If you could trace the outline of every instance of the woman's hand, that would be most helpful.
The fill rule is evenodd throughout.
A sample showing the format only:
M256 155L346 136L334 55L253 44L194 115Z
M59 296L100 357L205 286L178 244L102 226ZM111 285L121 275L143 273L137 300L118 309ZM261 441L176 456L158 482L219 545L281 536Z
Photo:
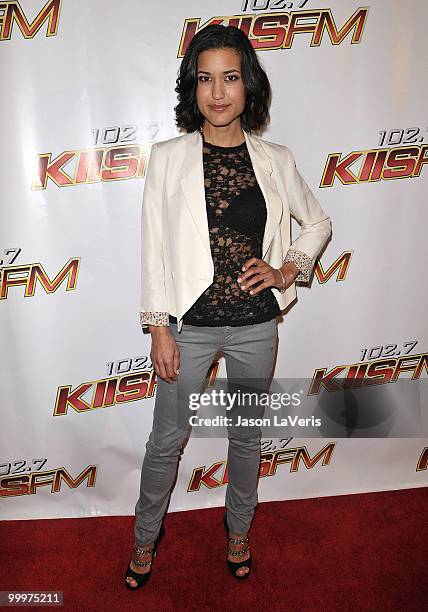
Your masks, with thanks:
M151 348L150 357L157 376L169 383L176 381L179 371L180 356L179 349L174 339L169 330L168 326L155 326L149 325L149 330L151 334Z
M282 289L282 278L278 269L272 267L263 260L254 257L246 261L242 269L243 271L237 280L242 290L247 291L252 295L255 295L266 288L270 287L274 287L278 289ZM299 273L299 269L292 262L288 262L281 267L286 283L286 289L292 284ZM256 283L260 283L256 288L252 288Z

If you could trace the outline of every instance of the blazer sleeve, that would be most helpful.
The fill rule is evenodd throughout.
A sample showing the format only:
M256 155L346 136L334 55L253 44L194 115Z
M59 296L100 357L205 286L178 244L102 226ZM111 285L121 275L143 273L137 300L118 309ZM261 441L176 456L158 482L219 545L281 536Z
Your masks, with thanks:
M297 238L292 243L286 255L284 262L292 261L300 271L295 281L308 282L310 278L314 263L317 257L326 243L332 232L331 219L325 212L298 170L294 156L291 150L287 147L289 162L288 180L286 186L291 214L300 225L300 232Z
M162 208L164 177L164 170L159 152L158 142L152 145L145 179L141 219L141 289L140 320L143 328L149 325L168 325L169 316L166 299L162 227Z

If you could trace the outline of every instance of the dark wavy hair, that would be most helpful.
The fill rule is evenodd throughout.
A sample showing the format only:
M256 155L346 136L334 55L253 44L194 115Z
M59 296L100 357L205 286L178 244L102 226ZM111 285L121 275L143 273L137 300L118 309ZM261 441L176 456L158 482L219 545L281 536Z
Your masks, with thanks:
M246 95L245 107L241 115L241 126L247 132L260 130L269 121L269 107L271 96L271 87L267 76L260 64L255 51L247 37L240 29L234 26L225 26L218 24L214 24L201 29L192 39L181 62L175 88L179 102L174 108L177 127L188 132L200 131L205 119L199 110L196 100L197 76L197 60L200 53L208 49L227 48L233 48L239 53L241 60L241 75Z

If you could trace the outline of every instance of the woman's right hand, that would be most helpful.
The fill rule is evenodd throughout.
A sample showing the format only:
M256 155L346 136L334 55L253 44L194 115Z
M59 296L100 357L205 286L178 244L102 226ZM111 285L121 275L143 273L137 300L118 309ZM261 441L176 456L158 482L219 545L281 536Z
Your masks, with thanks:
M154 326L150 325L149 330L151 334L151 348L150 357L157 376L169 383L176 381L179 372L180 352L175 340L169 330L169 326Z

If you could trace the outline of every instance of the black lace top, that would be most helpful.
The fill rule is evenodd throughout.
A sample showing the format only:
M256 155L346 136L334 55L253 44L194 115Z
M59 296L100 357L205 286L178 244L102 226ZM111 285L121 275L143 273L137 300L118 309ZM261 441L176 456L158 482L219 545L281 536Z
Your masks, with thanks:
M183 316L183 323L202 326L238 326L264 322L276 317L281 311L270 287L253 296L241 289L237 279L242 271L242 265L253 256L262 259L262 244L267 214L264 198L256 179L245 141L239 145L231 147L222 147L203 141L203 165L204 171L206 204L211 250L214 266L214 281ZM178 322L171 314L168 319L172 322Z

